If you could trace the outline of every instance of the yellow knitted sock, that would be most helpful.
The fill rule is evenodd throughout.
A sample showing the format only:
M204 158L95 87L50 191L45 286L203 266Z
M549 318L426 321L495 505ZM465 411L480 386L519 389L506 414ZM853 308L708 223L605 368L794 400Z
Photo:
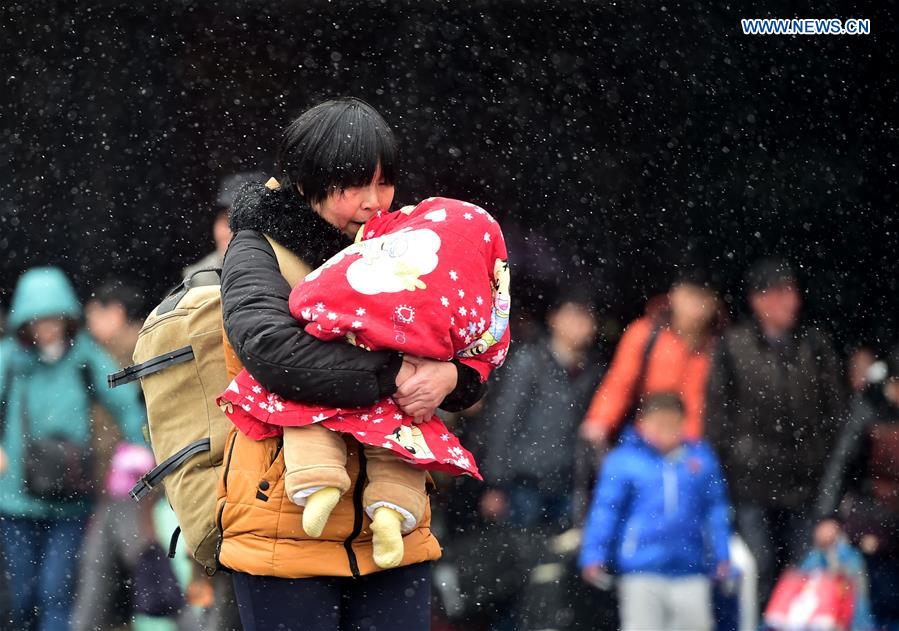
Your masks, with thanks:
M371 527L373 534L372 540L374 561L380 568L387 569L397 567L402 561L404 554L404 548L401 529L403 517L399 512L388 507L383 506L375 509Z
M320 537L331 513L341 498L341 491L335 487L326 487L313 493L307 498L302 517L303 528L307 535L316 538Z

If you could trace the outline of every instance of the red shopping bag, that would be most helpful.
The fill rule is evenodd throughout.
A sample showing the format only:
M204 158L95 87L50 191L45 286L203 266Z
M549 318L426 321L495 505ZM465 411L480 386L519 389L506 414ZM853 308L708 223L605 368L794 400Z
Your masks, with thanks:
M852 620L854 603L854 590L850 581L843 575L830 572L816 572L807 574L791 568L783 574L777 584L765 612L765 623L770 627L779 631L844 631L850 628Z

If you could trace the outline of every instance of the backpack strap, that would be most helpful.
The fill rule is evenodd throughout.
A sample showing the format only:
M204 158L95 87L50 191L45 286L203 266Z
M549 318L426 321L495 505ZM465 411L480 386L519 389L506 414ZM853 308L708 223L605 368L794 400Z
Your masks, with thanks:
M187 293L191 289L195 287L221 285L221 268L207 268L195 271L175 288L169 294L159 305L155 311L156 315L162 315L175 309L180 301Z
M179 524L174 530L170 539L168 554L168 559L174 559L176 554L177 543L181 532L181 528Z
M279 243L267 235L263 235L273 249L281 272L284 277L292 288L305 278L313 269L298 257Z
M107 376L107 383L109 388L114 388L137 380L160 371L170 366L194 360L194 354L191 346L186 346L153 358L139 364L130 366L120 371Z
M145 497L171 473L194 455L210 450L210 438L203 438L189 444L165 460L139 479L138 483L131 489L130 496L138 503Z

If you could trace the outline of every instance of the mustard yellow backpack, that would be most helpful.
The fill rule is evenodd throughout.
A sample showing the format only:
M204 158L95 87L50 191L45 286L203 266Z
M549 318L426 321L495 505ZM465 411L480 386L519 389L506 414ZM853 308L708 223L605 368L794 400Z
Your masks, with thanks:
M150 443L157 466L141 478L130 494L138 502L164 481L165 492L179 523L180 534L193 557L211 574L216 571L219 540L215 507L226 438L232 426L215 401L229 384L224 355L220 269L196 271L176 288L150 313L140 331L133 357L135 364L108 377L109 388L140 380L146 403ZM295 255L267 237L275 252L281 270L288 282L297 283L310 270ZM170 549L172 555L179 533L176 529Z

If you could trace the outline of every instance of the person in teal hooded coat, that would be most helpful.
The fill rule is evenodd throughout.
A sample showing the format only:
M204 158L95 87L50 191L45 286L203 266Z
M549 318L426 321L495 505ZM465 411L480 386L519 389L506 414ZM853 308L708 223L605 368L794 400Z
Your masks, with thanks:
M136 385L110 390L106 388L106 375L119 369L114 360L81 328L82 308L66 275L56 267L33 268L21 276L16 287L0 347L0 455L5 464L0 474L0 539L10 580L10 620L3 620L0 627L67 630L85 522L93 509L89 500L46 500L29 495L24 484L27 439L58 436L89 449L91 437L91 397L86 388L91 388L98 403L105 407L120 425L126 440L143 444L142 429L144 414ZM23 422L23 409L27 411L27 424Z

